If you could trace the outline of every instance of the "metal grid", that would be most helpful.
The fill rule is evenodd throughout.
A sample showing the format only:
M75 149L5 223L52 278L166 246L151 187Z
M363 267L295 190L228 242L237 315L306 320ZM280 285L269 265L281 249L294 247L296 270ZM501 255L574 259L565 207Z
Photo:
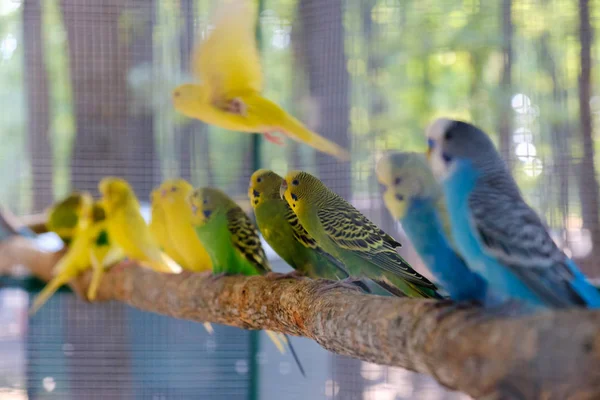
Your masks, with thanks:
M214 2L207 0L0 0L0 168L0 203L21 214L39 211L72 188L96 191L96 183L103 175L118 174L128 178L141 198L146 198L153 185L168 177L181 176L198 185L217 185L239 199L245 199L248 178L256 164L282 172L294 167L312 171L381 226L402 240L404 236L382 206L373 172L377 156L385 149L424 150L423 126L438 115L468 118L492 133L506 156L527 199L545 216L557 240L576 258L592 260L581 265L591 276L599 272L594 262L600 243L597 185L590 185L590 157L583 140L586 133L594 139L600 113L600 97L594 91L580 99L582 39L599 25L599 14L592 8L590 28L580 22L580 0L443 0L261 0L259 35L268 95L321 134L353 150L351 164L341 164L309 148L290 142L281 148L246 134L228 132L177 116L170 103L170 89L189 78L189 56L197 33L208 31ZM310 342L299 339L306 363L323 369L305 383L261 336L258 350L251 333L220 327L215 338L207 337L201 326L138 312L119 305L87 305L63 294L55 297L38 316L28 321L24 318L25 296L4 289L0 293L0 355L0 398L22 398L24 391L32 398L239 398L448 399L457 397L413 374L328 355ZM598 44L591 42L591 83L598 79ZM408 244L403 254L416 265L421 265ZM589 107L592 130L586 131L582 114Z

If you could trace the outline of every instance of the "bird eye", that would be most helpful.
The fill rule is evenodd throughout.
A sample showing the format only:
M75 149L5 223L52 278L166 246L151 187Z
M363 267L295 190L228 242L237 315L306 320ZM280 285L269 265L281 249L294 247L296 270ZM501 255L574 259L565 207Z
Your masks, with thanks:
M262 181L262 177L258 177L256 180L257 183L261 183Z
M179 91L175 91L174 93L174 97L179 97L180 96L180 92Z
M293 193L292 192L291 197L294 201L297 201L298 199L297 195Z
M296 179L295 178L292 182L293 187L294 186L298 186L299 185L299 181Z
M176 192L177 191L177 187L173 186L171 189L171 192Z
M404 201L404 196L400 194L396 194L395 198L399 201Z
M395 186L396 185L398 185L402 182L402 178L400 177L396 177L394 181Z
M452 161L452 157L448 154L444 152L443 154L442 152L442 157L446 164L447 163L448 163Z

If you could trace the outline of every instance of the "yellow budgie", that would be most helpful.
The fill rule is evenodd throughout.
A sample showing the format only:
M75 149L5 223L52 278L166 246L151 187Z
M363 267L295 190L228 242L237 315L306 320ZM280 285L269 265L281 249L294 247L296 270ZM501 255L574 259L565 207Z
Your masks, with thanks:
M183 259L182 267L186 270L197 272L208 271L212 270L212 263L209 255L201 242L198 238L192 224L192 212L188 200L193 191L193 186L183 179L166 180L160 187L160 196L158 201L166 216L166 226L169 238L175 249L179 253Z
M47 219L46 226L48 230L57 234L65 244L69 245L73 237L80 227L79 224L81 216L90 212L93 203L93 199L90 193L86 192L74 192L62 200L57 202L50 207L47 212Z
M283 140L274 134L279 132L298 142L302 142L318 150L344 161L350 160L349 154L345 149L310 130L298 120L286 112L278 105L261 95L263 84L260 61L255 36L256 10L251 0L222 0L214 21L214 29L204 41L200 42L194 52L192 69L201 84L187 84L177 87L173 92L173 100L176 110L185 115L222 128L235 131L264 134L266 139L277 144L283 144Z
M182 267L185 267L185 259L177 250L169 234L167 226L167 219L165 211L160 200L161 196L161 188L159 187L152 191L151 196L151 219L149 225L149 227L151 234L163 251Z
M89 300L94 300L105 268L124 258L124 253L110 242L106 230L104 209L97 203L92 206L82 207L78 213L77 227L73 233L70 247L54 268L54 277L35 298L29 312L31 316L40 309L45 303L60 287L91 267L94 268L91 284L88 289L87 296Z
M102 194L107 220L108 235L125 253L128 257L159 272L181 273L181 267L170 257L161 251L157 242L152 236L148 227L141 214L138 199L129 184L124 179L113 177L108 177L101 180L99 184L99 190Z

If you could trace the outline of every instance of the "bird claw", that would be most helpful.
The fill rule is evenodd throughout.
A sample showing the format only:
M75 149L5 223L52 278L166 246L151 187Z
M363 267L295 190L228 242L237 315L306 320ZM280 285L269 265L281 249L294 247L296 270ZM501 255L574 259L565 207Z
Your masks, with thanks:
M285 143L283 138L274 134L273 132L264 132L265 139L270 142L279 146L284 146Z
M223 272L222 273L212 274L209 278L209 280L214 282L220 279L221 278L225 277L228 274Z
M227 103L226 102L225 110L233 114L240 115L245 117L247 114L247 107L243 100L241 98L237 97L232 99Z
M347 279L332 282L325 285L320 286L317 290L317 294L323 294L328 291L335 289L341 288L362 292L359 286L356 285L356 279L350 278L345 278Z
M299 271L296 270L286 273L268 272L265 276L266 279L276 281L284 279L299 279L305 276L304 275L301 271Z

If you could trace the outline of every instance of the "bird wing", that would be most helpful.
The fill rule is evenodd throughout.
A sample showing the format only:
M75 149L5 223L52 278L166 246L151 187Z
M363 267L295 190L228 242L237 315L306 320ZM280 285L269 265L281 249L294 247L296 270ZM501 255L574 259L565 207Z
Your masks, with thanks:
M195 75L206 85L210 88L214 100L221 99L225 93L251 91L261 92L263 86L259 52L258 52L255 35L256 9L249 0L223 0L219 6L213 20L214 28L209 34L207 38L199 43L194 52L192 62L192 69Z
M233 245L241 254L257 268L261 274L269 272L270 268L266 255L262 247L257 229L241 208L236 207L229 210L226 215L227 219L228 229L231 234Z
M521 199L515 199L508 195L500 193L494 194L494 200L490 202L490 197L474 191L469 200L469 207L471 211L471 221L478 235L485 252L494 257L502 264L506 266L522 280L528 287L545 301L557 307L584 303L570 283L575 276L567 265L567 257L556 245L550 236L544 224L535 212Z
M417 272L396 252L395 248L402 245L379 228L352 206L340 198L336 201L332 201L327 207L319 209L317 213L322 226L329 238L338 246L345 250L350 251L376 266L392 273L407 281L435 289L435 285Z
M343 277L348 277L349 274L343 263L322 249L299 222L298 218L289 205L285 203L286 208L285 217L292 229L294 239L307 248L312 249L328 260L340 270Z

